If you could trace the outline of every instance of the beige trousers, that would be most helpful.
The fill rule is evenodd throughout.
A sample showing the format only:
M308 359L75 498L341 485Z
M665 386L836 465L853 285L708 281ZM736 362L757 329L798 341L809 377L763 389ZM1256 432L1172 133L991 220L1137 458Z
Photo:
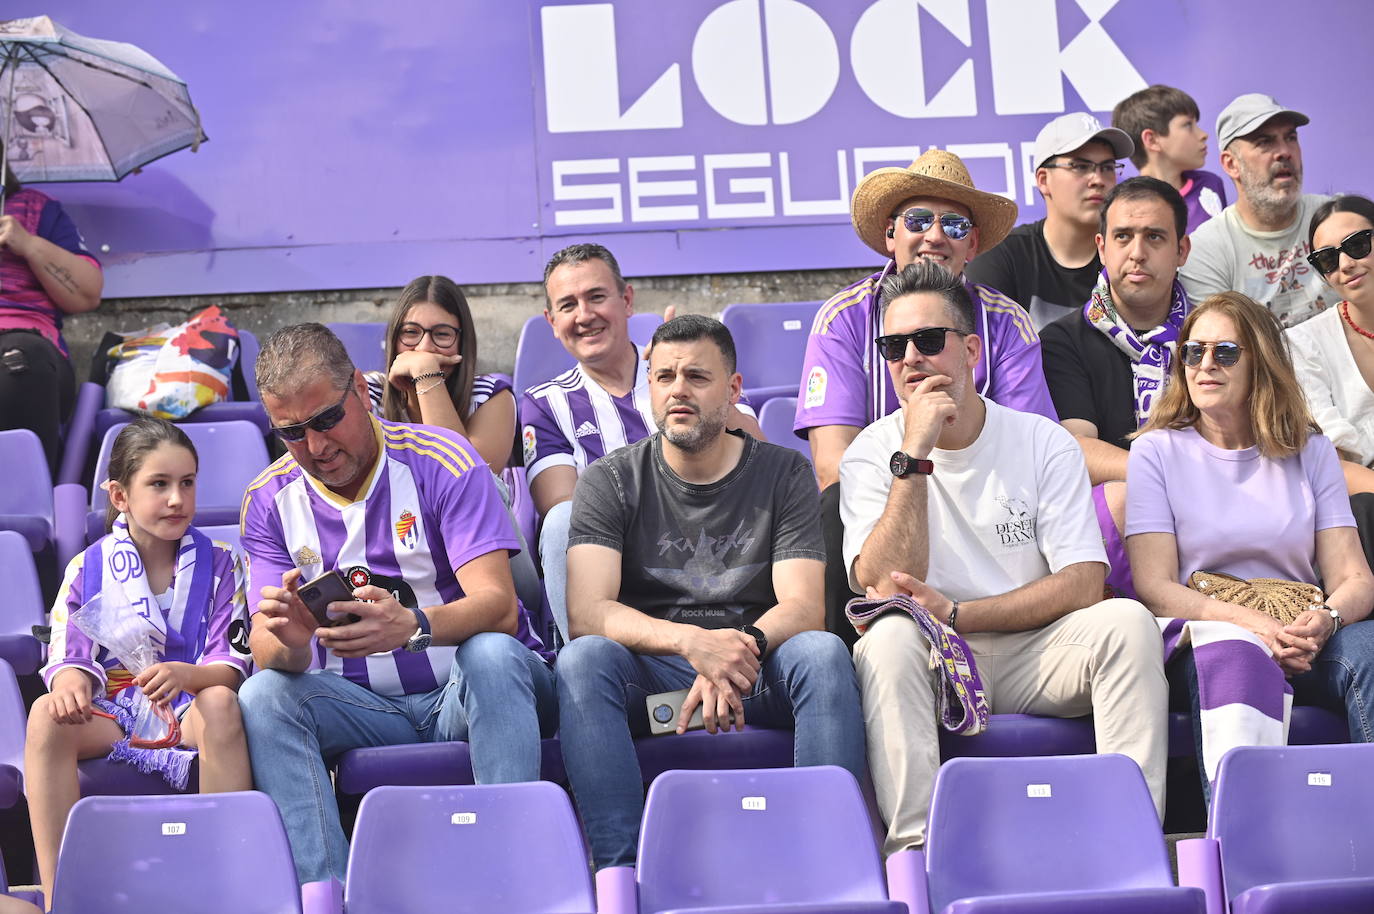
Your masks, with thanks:
M1159 628L1150 612L1137 601L1114 598L1068 614L1044 628L1020 633L978 633L965 636L973 652L992 714L1021 713L1064 718L1093 714L1097 747L1101 752L1126 754L1140 765L1158 812L1163 818L1167 743L1167 685L1163 669ZM884 853L923 846L933 783L940 763L934 690L939 672L928 667L929 644L909 616L893 613L879 618L856 644L854 658L862 694L870 768L879 808L888 826Z

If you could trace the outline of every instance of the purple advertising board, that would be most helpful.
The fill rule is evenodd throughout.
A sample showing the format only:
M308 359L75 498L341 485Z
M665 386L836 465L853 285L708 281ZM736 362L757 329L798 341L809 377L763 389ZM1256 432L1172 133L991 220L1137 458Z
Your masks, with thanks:
M1371 190L1364 161L1372 126L1336 87L1368 83L1368 56L1325 41L1322 35L1371 33L1374 6L1355 0L1315 0L1299 9L1272 1L1200 3L1181 0L710 0L575 2L564 0L469 0L456 4L306 0L291 2L91 4L85 0L49 0L41 12L84 35L136 43L186 79L210 139L197 153L179 152L116 184L52 185L105 263L107 298L396 286L421 273L443 272L466 284L537 280L548 254L574 240L598 240L613 248L630 276L859 267L875 260L849 228L848 201L859 178L874 167L906 164L933 145L962 155L979 187L1014 198L1025 222L1044 214L1034 189L1029 146L1044 122L1065 111L1090 110L1107 122L1116 100L1153 82L1180 86L1197 98L1208 132L1225 103L1242 92L1264 91L1313 118L1302 132L1308 191ZM1206 167L1220 172L1214 143Z

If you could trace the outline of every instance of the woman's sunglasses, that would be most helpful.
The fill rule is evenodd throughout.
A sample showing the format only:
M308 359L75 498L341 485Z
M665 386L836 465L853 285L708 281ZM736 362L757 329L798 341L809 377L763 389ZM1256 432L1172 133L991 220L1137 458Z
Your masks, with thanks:
M931 210L917 207L905 211L899 215L907 231L917 234L922 234L929 230L938 218L943 232L952 240L963 240L975 226L971 220L956 213L945 213L938 216Z
M344 403L352 391L351 387L336 404L323 410L311 418L301 423L283 426L273 426L272 431L284 442L297 442L305 438L308 428L322 433L329 431L340 423L346 414Z
M1194 341L1189 341L1182 344L1180 348L1180 355L1184 365L1188 367L1196 367L1200 365L1207 351L1211 350L1216 364L1222 367L1232 367L1238 363L1243 349L1238 343L1231 341L1205 342Z
M967 334L955 328L939 327L931 327L904 334L885 335L877 338L876 342L883 358L888 361L895 362L904 360L908 342L914 344L918 352L927 356L937 355L945 349L946 333L955 333L962 336Z
M1336 246L1328 246L1315 250L1308 254L1306 259L1319 274L1324 277L1336 270L1339 264L1339 254L1343 252L1353 260L1359 260L1368 256L1371 250L1371 239L1374 234L1374 229L1364 229L1352 233Z

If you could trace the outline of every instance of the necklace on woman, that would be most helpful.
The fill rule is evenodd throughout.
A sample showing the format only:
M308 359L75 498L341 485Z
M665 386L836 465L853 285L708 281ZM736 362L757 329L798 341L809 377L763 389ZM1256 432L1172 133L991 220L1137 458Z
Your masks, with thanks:
M1350 304L1348 300L1341 301L1340 310L1341 314L1346 323L1355 331L1359 334L1367 338L1374 340L1374 332L1365 329L1357 324L1350 315L1349 310Z

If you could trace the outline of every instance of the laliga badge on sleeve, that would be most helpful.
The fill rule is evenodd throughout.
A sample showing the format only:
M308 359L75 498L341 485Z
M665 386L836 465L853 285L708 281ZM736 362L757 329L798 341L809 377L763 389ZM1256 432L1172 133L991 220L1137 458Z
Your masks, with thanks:
M370 573L367 568L360 566L353 566L348 569L345 575L350 587L357 589L368 585L371 581Z
M805 388L804 408L815 408L824 404L826 397L826 390L828 382L827 374L824 368L816 365L809 373Z

